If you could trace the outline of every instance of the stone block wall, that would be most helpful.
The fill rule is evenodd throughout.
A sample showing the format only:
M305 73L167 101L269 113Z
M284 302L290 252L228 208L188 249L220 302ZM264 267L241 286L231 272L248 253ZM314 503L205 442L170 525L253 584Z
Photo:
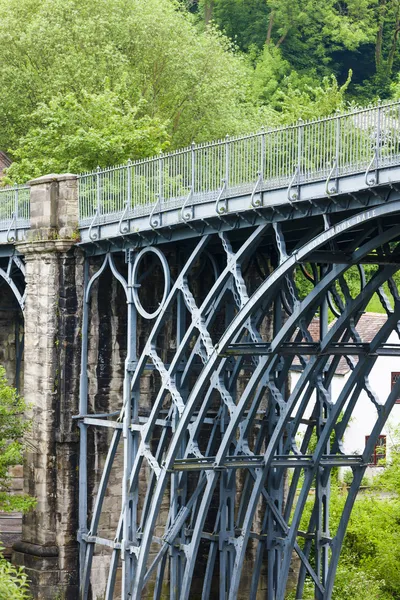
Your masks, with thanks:
M21 541L14 545L13 561L19 565L24 565L31 582L33 597L38 600L76 600L78 596L78 557L76 536L78 499L77 472L79 440L72 416L77 415L80 367L80 340L83 264L81 253L74 248L74 240L67 238L61 239L61 231L73 231L77 223L77 206L76 198L67 212L65 207L71 197L71 176L51 177L31 182L31 202L32 224L29 239L18 247L25 260L26 275L24 395L30 408L33 424L24 470L24 490L38 500L35 510L24 516ZM65 214L59 212L63 205ZM70 217L75 209L75 218Z
M31 409L33 424L24 472L25 491L37 499L36 509L24 516L22 540L14 546L14 559L17 564L23 564L32 582L32 589L38 600L58 597L68 599L77 598L77 548L76 539L78 438L72 418L78 412L77 397L79 378L79 332L80 322L78 306L77 289L81 270L79 259L74 251L60 246L55 251L54 242L36 242L31 245L32 252L25 248L27 296L25 315L25 367L24 396Z

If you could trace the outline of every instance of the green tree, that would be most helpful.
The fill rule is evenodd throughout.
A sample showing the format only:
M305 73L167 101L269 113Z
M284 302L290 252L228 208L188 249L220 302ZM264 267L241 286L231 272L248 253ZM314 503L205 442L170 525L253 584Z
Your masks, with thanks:
M74 94L58 95L46 103L40 104L29 117L29 128L27 134L20 139L19 145L14 153L15 161L8 170L6 182L23 181L47 173L67 171L74 172L91 169L97 165L101 167L121 163L129 157L134 159L155 154L168 147L167 124L146 115L139 116L140 107L132 106L128 100L122 100L116 92L106 91L100 94L90 94L83 92L80 99Z
M40 128L48 124L54 110L54 122L50 126L62 131L62 119L83 121L79 137L88 139L98 128L99 120L95 114L98 109L104 121L99 132L99 138L109 133L116 137L118 160L125 160L141 150L145 154L164 146L167 138L174 147L248 129L253 125L254 111L250 102L248 81L250 69L245 60L234 52L228 39L213 28L199 33L192 17L176 0L9 0L0 0L2 23L0 30L0 148L8 151L20 161L30 160L35 151L28 150ZM123 134L118 117L133 130L132 135L139 138L142 130L147 141L140 150L138 140L129 148L129 134ZM73 105L71 118L66 115L65 107L69 103ZM21 144L28 154L15 153ZM100 161L93 157L92 168ZM67 168L67 164L59 160L60 167ZM34 171L42 167L36 162ZM77 164L76 169L88 166Z
M269 106L280 114L278 120L282 123L291 123L300 118L305 119L327 116L344 107L346 103L345 94L351 80L352 73L350 72L347 79L343 85L339 85L334 75L324 77L319 80L315 77L305 74L300 74L291 68L290 63L284 58L280 49L275 47L266 45L255 66L253 78L253 96L259 104Z
M348 70L353 69L355 75L352 93L363 102L378 95L385 97L390 96L390 85L400 67L399 43L400 27L400 0L327 0L323 2L316 0L203 0L199 3L201 16L207 24L211 19L243 50L252 53L255 46L260 52L265 46L282 51L282 55L292 69L315 79L335 73L341 82L346 80Z
M265 0L200 0L199 6L203 19L207 25L212 19L231 39L235 41L242 50L247 51L253 44L261 49L267 38L267 33L269 9Z
M233 39L237 40L241 48L247 50L253 43L261 49L265 44L277 47L290 43L305 50L305 60L309 59L313 52L319 59L329 60L328 56L332 51L342 47L353 50L363 43L368 43L371 39L375 15L373 9L377 0L347 0L347 2L306 0L201 0L200 7L207 21L211 18Z
M11 479L9 473L10 467L22 464L25 447L25 436L30 427L30 422L24 418L24 414L26 407L24 400L17 394L16 390L8 385L5 375L4 367L0 367L0 510L5 512L18 511L25 512L34 506L36 502L33 498L26 496L12 495L9 490Z

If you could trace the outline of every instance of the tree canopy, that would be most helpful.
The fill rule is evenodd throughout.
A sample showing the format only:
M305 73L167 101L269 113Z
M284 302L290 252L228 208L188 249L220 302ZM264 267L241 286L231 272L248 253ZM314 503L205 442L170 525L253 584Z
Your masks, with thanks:
M0 0L1 23L0 28L0 147L25 164L18 174L34 175L53 166L66 169L109 164L116 160L141 157L171 147L239 131L251 126L254 113L249 97L248 75L250 71L245 59L234 52L228 39L215 29L198 31L191 16L172 0L56 0ZM50 158L37 162L37 156L44 150ZM75 152L86 157L82 164L78 161Z
M364 98L376 94L383 96L390 94L390 83L396 76L399 66L398 39L400 32L400 0L326 0L322 3L318 0L200 0L196 5L199 17L205 23L215 22L230 38L235 40L243 51L248 52L254 46L261 50L266 45L281 49L283 56L295 70L323 76L333 72L342 82L346 80L349 69L355 71L355 81L363 87ZM360 86L354 86L353 93L360 95Z
M9 153L14 161L6 182L21 181L51 171L80 171L142 157L197 142L293 121L326 115L352 102L362 103L398 95L400 0L326 0L196 0L63 0L0 0L0 149Z

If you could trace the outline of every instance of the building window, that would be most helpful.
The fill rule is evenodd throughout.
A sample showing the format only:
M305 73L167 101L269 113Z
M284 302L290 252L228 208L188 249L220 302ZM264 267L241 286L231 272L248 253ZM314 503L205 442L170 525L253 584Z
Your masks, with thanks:
M374 449L373 453L371 457L370 466L383 466L382 462L386 457L386 435L380 435ZM370 436L366 436L365 441L367 443Z
M392 372L391 375L391 390L393 390L393 388L396 383L400 377L400 372ZM395 402L398 404L400 404L400 391Z

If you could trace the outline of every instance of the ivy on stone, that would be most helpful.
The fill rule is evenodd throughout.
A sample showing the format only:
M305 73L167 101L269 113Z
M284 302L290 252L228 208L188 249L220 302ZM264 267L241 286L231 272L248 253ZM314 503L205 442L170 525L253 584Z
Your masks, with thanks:
M24 415L26 408L26 404L24 400L13 387L9 386L6 377L4 368L0 366L0 511L7 512L25 512L35 506L36 502L34 498L26 495L12 495L10 491L11 480L10 471L11 467L22 464L24 452L26 445L26 435L31 426L30 422Z

